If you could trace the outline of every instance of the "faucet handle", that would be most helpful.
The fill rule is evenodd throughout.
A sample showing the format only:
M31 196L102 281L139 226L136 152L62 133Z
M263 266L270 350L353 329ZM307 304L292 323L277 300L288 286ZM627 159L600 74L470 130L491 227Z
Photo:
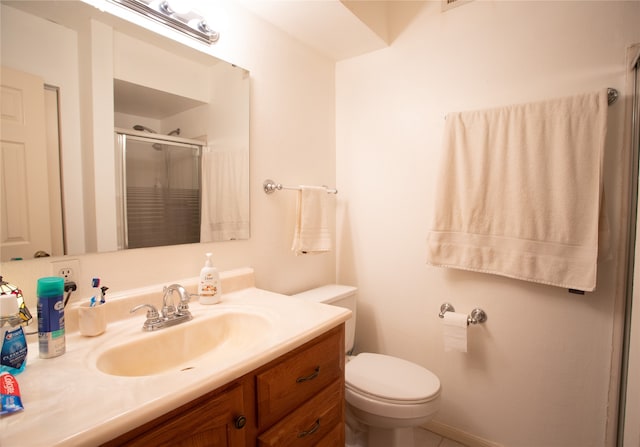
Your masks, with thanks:
M187 301L181 301L178 306L177 311L180 314L185 314L190 312L189 309L189 302Z
M157 324L162 322L158 311L155 306L148 304L141 304L136 306L130 310L130 313L133 313L141 309L146 307L147 309L146 321L143 325L143 330L153 330Z
M180 303L179 301L178 308L178 313L186 314L189 313L189 304L191 297L191 293L187 292L183 287L181 291L179 288Z

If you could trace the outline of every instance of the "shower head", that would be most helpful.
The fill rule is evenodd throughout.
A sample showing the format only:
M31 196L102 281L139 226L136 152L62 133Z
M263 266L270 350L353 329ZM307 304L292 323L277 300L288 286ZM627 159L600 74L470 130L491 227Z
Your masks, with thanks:
M151 133L158 133L151 128L141 125L138 124L133 126L133 129L137 131L145 131ZM163 145L159 143L153 143L152 146L155 150L160 151L164 149L164 145Z
M142 125L141 125L138 124L133 126L133 129L137 131L145 131L151 133L157 133L157 132L150 128Z

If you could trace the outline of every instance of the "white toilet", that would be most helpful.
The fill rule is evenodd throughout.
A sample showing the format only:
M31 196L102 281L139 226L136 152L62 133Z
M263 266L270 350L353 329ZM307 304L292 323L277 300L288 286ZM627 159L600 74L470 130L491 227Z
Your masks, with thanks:
M380 354L362 353L355 356L348 356L345 369L345 392L347 407L347 425L353 425L352 417L367 428L368 447L415 447L414 429L430 420L439 408L441 386L437 376L421 366L399 358ZM325 285L293 296L300 298L347 308L353 312L352 318L346 322L345 339L346 354L350 354L354 346L356 311L356 296L357 288L343 285Z

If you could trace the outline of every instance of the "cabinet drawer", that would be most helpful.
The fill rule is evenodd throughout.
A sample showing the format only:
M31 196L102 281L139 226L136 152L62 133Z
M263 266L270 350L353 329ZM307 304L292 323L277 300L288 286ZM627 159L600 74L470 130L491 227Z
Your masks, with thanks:
M274 423L335 381L339 380L344 381L344 325L340 325L312 345L304 346L294 354L256 376L258 415L258 424L260 428L264 428Z
M336 380L328 387L308 401L271 428L258 437L258 447L302 447L323 445L330 446L344 445L344 383L340 380Z

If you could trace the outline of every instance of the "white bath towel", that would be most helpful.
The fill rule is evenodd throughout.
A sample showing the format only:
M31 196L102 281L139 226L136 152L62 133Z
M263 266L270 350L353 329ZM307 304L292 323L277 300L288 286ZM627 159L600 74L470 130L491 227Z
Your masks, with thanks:
M332 243L330 231L328 226L327 209L327 191L325 187L305 186L300 186L297 196L296 222L292 249L296 255L320 253L331 251Z
M589 291L595 290L599 241L599 227L606 231L606 215L600 216L603 192L602 165L608 107L606 89L600 92L561 99L473 112L452 113L447 116L444 137L444 153L436 198L434 224L429 234L427 262L432 265L478 271L567 288Z

